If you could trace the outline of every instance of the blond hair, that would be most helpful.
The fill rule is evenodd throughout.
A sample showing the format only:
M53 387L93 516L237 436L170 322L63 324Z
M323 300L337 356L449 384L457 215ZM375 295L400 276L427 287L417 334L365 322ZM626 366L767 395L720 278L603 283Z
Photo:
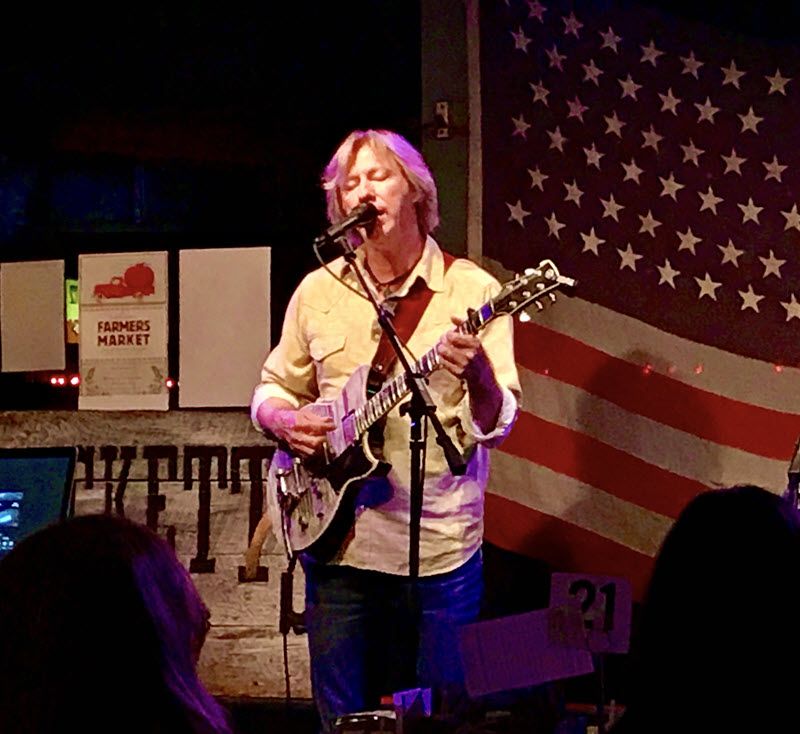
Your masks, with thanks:
M419 152L402 136L394 132L385 130L359 130L351 132L340 145L323 171L322 184L326 194L328 219L333 224L343 219L345 215L341 200L341 188L359 150L365 145L369 145L376 154L387 154L396 162L417 198L415 205L420 232L425 237L439 225L438 196L436 185L430 170Z

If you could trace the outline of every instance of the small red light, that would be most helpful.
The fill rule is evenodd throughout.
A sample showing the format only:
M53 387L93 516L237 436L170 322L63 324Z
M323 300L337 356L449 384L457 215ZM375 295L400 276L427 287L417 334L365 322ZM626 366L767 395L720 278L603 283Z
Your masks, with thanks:
M783 366L781 365L776 365L775 364L774 369L776 373L781 373L783 370Z
M64 386L66 383L66 378L62 376L57 377L57 382L59 386Z
M175 385L175 381L171 378L167 378L166 383L165 381L166 386L168 389L172 389Z
M80 377L77 375L73 375L70 379L69 381L72 386L78 386L80 383Z
M58 379L56 376L52 376L50 379L50 384L54 386L58 384Z
M644 365L642 370L644 375L646 376L650 375L653 371L653 365L648 363Z
M704 369L702 364L698 364L694 369L695 374L699 374L698 375L703 373Z

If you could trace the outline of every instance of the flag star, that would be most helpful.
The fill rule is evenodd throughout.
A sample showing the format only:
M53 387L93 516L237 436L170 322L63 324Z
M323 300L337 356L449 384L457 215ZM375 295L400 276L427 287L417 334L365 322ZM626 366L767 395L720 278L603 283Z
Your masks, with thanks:
M590 59L589 64L582 64L582 67L585 73L584 76L583 81L591 81L597 86L599 86L599 76L605 72L596 66L593 59Z
M756 116L751 105L746 115L737 115L742 122L742 128L741 133L750 130L757 134L758 134L757 126L764 118Z
M694 277L700 289L698 300L704 296L708 296L713 300L717 301L716 293L716 289L720 287L721 283L712 280L708 272L706 272L705 277L701 279L702 278Z
M527 53L527 46L533 41L525 35L524 31L520 25L518 32L511 31L511 35L513 36L515 45L515 50L520 50Z
M655 132L653 124L651 124L649 131L641 131L645 141L641 146L642 148L651 147L658 153L658 144L664 137Z
M524 228L525 225L523 219L531 213L523 209L520 199L518 199L516 204L512 205L506 202L506 205L509 209L510 214L508 220L509 221L515 221Z
M695 165L699 167L698 157L704 153L705 151L696 147L694 144L692 139L690 137L689 145L681 145L683 152L683 162L692 161Z
M705 120L714 123L714 115L718 112L720 108L713 106L710 101L710 99L708 95L704 104L694 103L699 112L698 123Z
M631 158L631 162L628 164L623 163L621 164L625 171L625 176L623 181L630 180L634 180L638 184L640 184L639 177L644 171L635 163L635 159Z
M782 183L781 174L788 166L779 164L776 156L774 154L772 162L768 163L765 162L761 164L766 168L767 172L764 179L765 181L772 178Z
M593 142L591 148L585 148L583 149L587 159L587 166L594 165L600 171L600 160L605 154L601 152L597 151L595 144Z
M512 117L515 129L513 133L512 132L512 137L518 135L524 139L527 139L527 130L532 126L524 120L524 116L520 114L519 118Z
M677 232L680 242L678 250L688 250L695 256L695 245L701 242L702 240L694 235L690 227L687 227L686 233Z
M534 169L528 169L528 172L532 179L531 184L531 188L539 188L543 192L544 190L543 183L549 176L541 172L538 166Z
M722 202L723 199L715 195L711 186L709 186L708 190L705 194L701 192L697 192L703 202L699 211L703 211L709 208L716 216L717 212L716 207L718 203Z
M577 96L571 101L567 100L567 104L569 108L568 118L577 117L583 123L583 114L588 108L587 106L583 105Z
M641 222L639 233L648 232L653 237L655 237L655 229L662 224L652 216L651 210L648 211L646 216L639 215Z
M579 38L579 31L583 26L584 24L578 20L572 11L568 17L561 17L565 25L564 35L572 34L577 38Z
M742 157L737 156L735 149L732 148L731 155L729 156L721 156L725 162L726 166L724 173L735 172L741 176L742 174L740 167L742 163L746 162L747 159Z
M619 79L618 81L623 90L621 98L630 97L635 100L637 100L636 92L643 86L635 83L629 73L625 80Z
M676 196L677 192L685 186L674 180L674 174L671 172L669 178L658 177L663 187L662 189L661 196L670 196L673 200L677 200Z
M556 68L563 72L563 62L566 58L566 56L559 53L556 45L554 44L551 50L546 50L546 53L549 58L549 64L550 68Z
M580 199L584 192L580 190L576 183L576 179L573 179L573 183L569 184L565 182L563 185L567 190L567 196L565 197L565 201L573 201L580 209Z
M529 83L529 85L534 92L533 103L536 103L537 101L542 102L545 106L549 106L549 102L547 101L547 97L550 93L548 89L542 85L541 82L537 84Z
M742 298L743 302L740 310L745 310L748 308L752 308L755 312L759 313L758 302L764 298L764 296L756 294L753 290L751 284L748 284L748 291L738 291L739 296Z
M546 6L542 5L538 0L528 0L528 4L529 10L528 17L537 19L543 23L543 16L547 9Z
M620 138L622 138L622 127L627 124L618 118L616 111L615 110L611 116L604 116L607 125L606 134L615 134Z
M674 281L675 277L681 273L673 269L669 260L665 258L665 262L663 266L656 266L660 274L659 285L666 283L674 289L676 288Z
M800 214L797 209L797 204L794 204L791 210L786 212L781 211L781 214L786 218L786 224L784 230L794 228L800 231Z
M561 134L560 128L561 127L557 126L554 131L547 131L547 133L550 138L551 142L549 147L558 149L562 153L564 152L563 145L568 139Z
M722 264L729 262L737 268L739 267L738 258L745 252L735 247L730 237L726 246L718 245L717 246L723 254Z
M629 242L625 250L617 249L617 251L621 259L620 270L628 267L635 272L636 270L636 261L644 256L635 253L632 249L631 245Z
M781 302L781 304L787 311L787 316L786 321L796 318L800 319L800 302L797 301L794 293L792 292L790 302Z
M777 69L775 75L771 77L765 76L770 85L769 94L777 92L785 96L786 94L785 87L791 79L791 78L782 77L779 69Z
M696 59L693 51L690 51L689 57L679 57L684 65L684 68L681 73L684 74L691 74L694 78L698 79L698 69L703 66L705 62L701 62Z
M599 256L599 252L598 249L599 245L605 243L605 240L598 237L595 233L594 227L592 227L588 234L580 233L584 243L582 252L590 251Z
M553 236L557 239L561 239L560 238L559 230L567 225L558 221L554 212L552 212L549 218L545 217L545 220L548 226L549 235Z
M728 68L720 67L724 75L724 79L722 85L732 84L734 86L738 89L740 88L739 79L746 74L745 72L738 70L734 60L732 59Z
M616 53L618 53L617 44L623 39L614 33L614 32L610 25L607 32L599 32L603 40L601 48L611 48Z
M736 204L741 210L743 214L742 224L748 221L752 221L759 224L758 215L763 209L763 207L756 206L753 201L752 197L749 197L747 204Z
M659 93L662 103L661 111L669 111L677 116L676 106L681 102L681 99L674 96L671 87L669 87L666 95Z
M614 221L619 222L618 216L618 212L625 207L616 202L612 193L610 196L609 200L600 199L604 209L604 212L602 218L610 217L614 219Z
M664 54L664 52L657 49L654 44L652 38L648 46L640 46L643 53L641 60L641 63L650 62L655 68L658 57Z
M765 270L763 278L765 278L772 274L774 274L779 279L782 277L780 273L780 268L785 264L786 260L779 259L774 256L774 253L771 249L767 258L759 256L759 259L764 266Z

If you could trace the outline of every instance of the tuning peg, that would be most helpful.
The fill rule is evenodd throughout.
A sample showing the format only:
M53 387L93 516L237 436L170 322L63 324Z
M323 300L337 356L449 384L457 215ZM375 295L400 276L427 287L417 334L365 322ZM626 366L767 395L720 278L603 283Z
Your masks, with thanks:
M526 268L523 273L527 276L529 276L533 275L537 273L536 269L532 268Z

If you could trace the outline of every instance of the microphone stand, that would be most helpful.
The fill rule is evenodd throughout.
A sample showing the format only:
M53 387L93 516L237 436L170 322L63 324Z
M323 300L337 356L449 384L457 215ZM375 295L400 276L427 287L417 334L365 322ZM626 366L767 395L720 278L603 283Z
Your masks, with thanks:
M424 377L414 372L400 343L389 313L376 299L356 259L356 248L347 239L344 234L334 239L344 252L344 257L350 265L377 314L378 322L385 333L405 372L407 385L411 393L411 400L400 407L401 414L408 414L410 419L410 437L409 446L411 454L409 549L409 607L413 621L410 632L413 637L413 647L408 648L418 651L419 633L417 624L420 614L417 584L419 576L420 530L424 488L424 477L425 469L423 462L426 440L426 419L432 425L451 472L455 475L463 475L466 470L466 462L445 431L436 414L436 407L431 397ZM414 681L416 669L416 651L411 670L407 671L408 681ZM329 239L324 235L316 240L317 245Z

